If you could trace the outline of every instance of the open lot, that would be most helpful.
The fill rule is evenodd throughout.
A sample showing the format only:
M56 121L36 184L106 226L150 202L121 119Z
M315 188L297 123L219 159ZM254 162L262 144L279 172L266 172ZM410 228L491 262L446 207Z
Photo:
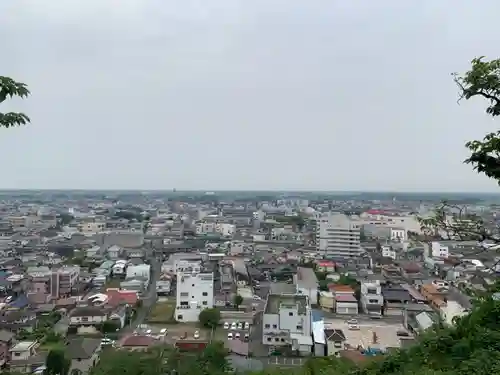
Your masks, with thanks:
M172 321L175 309L175 301L168 301L166 302L159 302L155 304L147 318L147 323L167 323Z
M378 321L368 322L359 321L359 330L350 330L346 321L339 319L327 319L325 322L325 328L330 329L341 329L346 337L346 343L354 347L361 346L365 348L369 347L382 349L391 348L399 348L401 345L399 336L397 335L398 331L406 331L402 324L396 323ZM374 333L376 337L376 342L374 342Z

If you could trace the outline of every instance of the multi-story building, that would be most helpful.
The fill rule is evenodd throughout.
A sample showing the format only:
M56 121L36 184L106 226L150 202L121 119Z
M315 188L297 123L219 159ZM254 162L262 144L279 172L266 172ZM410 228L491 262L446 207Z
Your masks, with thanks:
M194 322L198 321L200 312L204 309L214 307L214 280L213 273L187 272L178 271L177 276L176 301L175 318L177 321L184 322Z
M67 266L57 269L50 269L47 267L44 266L40 267L32 267L28 268L27 273L31 280L31 291L36 293L49 294L55 298L70 296L72 288L78 283L80 272L80 267L76 266Z
M77 223L77 230L82 233L98 233L102 232L106 230L106 223L104 222L85 222L81 223Z
M63 267L54 271L51 276L50 288L50 292L51 296L56 298L63 297L67 297L71 295L71 290L77 283L79 279L80 271L80 267L76 266L72 267Z
M341 214L329 214L320 218L317 223L317 249L324 257L339 258L352 258L360 256L363 252L360 246L360 226L345 215Z
M431 242L431 257L436 258L448 258L449 254L449 250L448 246L443 246L440 242L434 241L435 242Z
M274 347L285 346L290 346L294 349L304 353L311 353L312 341L311 333L312 329L311 310L309 304L308 297L304 295L292 294L269 294L267 298L266 304L263 316L263 344L269 346L270 351L274 350Z
M372 315L381 315L384 301L382 294L381 286L379 280L371 282L362 282L360 288L360 303L364 313Z

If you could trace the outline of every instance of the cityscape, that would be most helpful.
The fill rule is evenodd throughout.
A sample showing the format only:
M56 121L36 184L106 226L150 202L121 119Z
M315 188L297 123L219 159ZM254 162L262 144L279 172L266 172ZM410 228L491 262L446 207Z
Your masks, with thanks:
M425 233L419 219L431 216L439 203L425 194L354 193L192 192L48 191L2 191L0 210L0 279L2 298L0 321L3 363L13 371L24 372L27 365L35 373L44 366L50 348L67 339L72 369L89 372L96 356L104 349L145 350L164 345L197 351L215 340L224 344L236 369L256 371L271 367L298 367L310 356L347 358L357 361L411 346L420 335L439 321L450 324L473 309L472 299L493 284L499 269L496 244L455 238L443 232ZM487 196L488 201L468 195L452 195L472 212L494 222L500 207L500 195Z

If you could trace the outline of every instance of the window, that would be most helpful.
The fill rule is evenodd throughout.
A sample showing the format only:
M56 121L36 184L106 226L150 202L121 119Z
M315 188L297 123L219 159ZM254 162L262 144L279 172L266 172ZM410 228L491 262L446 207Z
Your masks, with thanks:
M195 287L195 284L192 284L192 287Z
M209 303L207 301L203 301L202 303L203 305L207 305Z
M82 319L81 320L85 322L88 322L89 320L89 318L87 317L82 317Z
M180 306L188 306L189 305L188 302L180 302Z
M269 342L272 340L269 336L267 339L268 343Z
M273 324L273 328L276 329L277 329L277 325L275 324Z
M207 292L203 292L202 294L203 296L207 296L209 294Z
M182 315L178 315L177 318L177 320L182 320L183 318L183 316Z
M293 316L293 312L289 312L289 316Z
M182 297L188 297L189 295L189 293L187 292L181 292L180 295Z
M270 328L270 324L265 324L265 328Z
M285 342L285 339L283 338L281 338L281 342Z
M303 329L302 325L297 325L296 328L298 330L302 330Z
M279 338L275 338L275 341L278 342L281 340Z

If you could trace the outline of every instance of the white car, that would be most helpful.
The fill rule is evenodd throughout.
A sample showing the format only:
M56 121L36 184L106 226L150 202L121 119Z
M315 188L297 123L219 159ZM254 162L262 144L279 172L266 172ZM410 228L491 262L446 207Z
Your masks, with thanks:
M228 330L230 326L228 322L225 322L223 326L223 328L227 330L227 328Z
M250 326L249 322L245 322L244 327L245 330L248 330Z
M162 335L166 335L167 334L167 330L168 329L164 328L160 330L160 334Z
M242 324L241 322L237 324L237 328L238 330L242 330L243 328L243 322Z
M199 331L195 331L193 336L195 339L199 339L200 336Z
M228 340L232 340L233 339L233 335L230 331L230 334L229 332L227 336Z
M360 329L359 325L355 324L349 324L348 327L349 330L358 330Z
M240 333L238 332L236 332L235 337L237 339L241 338L240 337Z
M153 330L149 329L145 332L146 334L147 335L151 335L152 331Z
M237 329L237 325L234 321L231 325L231 330L236 330Z
M358 324L358 321L355 319L349 319L348 321L347 319L347 324L356 325Z

